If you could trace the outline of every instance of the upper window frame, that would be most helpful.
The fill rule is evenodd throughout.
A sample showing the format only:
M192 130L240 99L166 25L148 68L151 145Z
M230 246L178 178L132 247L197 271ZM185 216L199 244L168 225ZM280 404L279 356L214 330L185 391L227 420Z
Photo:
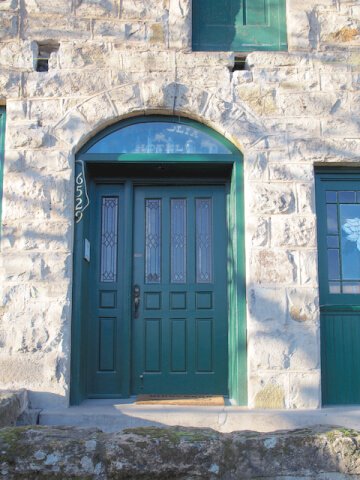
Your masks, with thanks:
M245 43L240 37L241 30L247 27L236 21L237 15L234 19L234 36L231 42L227 41L219 42L215 44L204 37L204 29L206 25L201 9L209 5L209 0L194 0L192 7L192 51L231 51L235 52L270 51L287 51L288 47L287 38L286 5L286 0L269 0L268 22L268 31L271 36L269 41L251 42L251 27L258 27L254 25L248 25L249 42ZM244 7L245 0L229 0L230 1L239 1L239 10L238 14L242 12L240 4ZM236 36L236 30L240 31Z

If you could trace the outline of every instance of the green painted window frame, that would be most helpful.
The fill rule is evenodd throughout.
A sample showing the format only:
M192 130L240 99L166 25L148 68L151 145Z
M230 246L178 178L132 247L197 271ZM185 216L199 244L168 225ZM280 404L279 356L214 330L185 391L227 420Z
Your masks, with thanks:
M247 32L245 27L234 20L234 27L236 33L231 42L227 40L220 41L217 36L216 43L208 39L203 32L205 26L203 20L203 10L210 0L193 0L192 9L192 51L229 51L240 52L263 51L286 51L288 48L287 40L286 5L286 0L269 0L269 33L271 37L265 35L264 38L258 38L261 32L257 32L255 41L251 41L251 29ZM218 2L219 8L223 8L222 2ZM241 0L235 0L240 2Z
M3 186L4 164L5 142L6 113L5 107L0 107L0 223L1 221L0 230L0 236L1 238L2 226L2 208L3 190Z
M191 164L199 165L199 170L205 168L207 164L221 164L233 166L230 181L230 189L227 196L227 223L229 235L228 252L229 267L228 272L229 283L228 292L229 303L228 326L229 353L234 352L229 363L228 381L230 398L238 405L247 405L247 349L245 252L244 229L244 192L243 159L241 152L229 141L218 133L204 125L184 117L174 117L162 115L151 115L131 118L110 126L96 135L81 148L76 156L75 179L83 167L86 174L87 165L108 163L131 164L136 163L147 164L177 164L181 173L181 167ZM87 150L98 141L114 131L132 124L143 122L158 122L160 121L178 123L192 126L203 131L222 143L231 150L232 154L127 154L110 153L106 154L87 154ZM75 233L73 267L74 275L73 292L72 341L70 393L70 403L76 405L85 399L84 393L85 389L84 356L81 351L83 338L86 333L86 313L81 304L88 299L84 281L89 274L89 264L83 257L84 239L88 237L89 209L84 212L83 220L75 224ZM129 279L124 291L131 292L131 283L132 259L128 257L124 268ZM131 312L130 300L124 307L127 312ZM140 182L148 184L145 177ZM127 211L132 210L130 205Z

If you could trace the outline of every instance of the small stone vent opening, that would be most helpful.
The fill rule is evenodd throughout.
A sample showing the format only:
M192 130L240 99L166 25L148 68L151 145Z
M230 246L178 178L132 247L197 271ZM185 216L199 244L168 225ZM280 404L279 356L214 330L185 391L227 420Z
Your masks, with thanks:
M242 70L247 70L246 59L246 55L236 55L234 61L234 65L232 69L232 72Z
M49 60L52 53L58 52L60 46L59 43L51 42L38 43L38 54L36 60L36 72L47 72L49 69Z

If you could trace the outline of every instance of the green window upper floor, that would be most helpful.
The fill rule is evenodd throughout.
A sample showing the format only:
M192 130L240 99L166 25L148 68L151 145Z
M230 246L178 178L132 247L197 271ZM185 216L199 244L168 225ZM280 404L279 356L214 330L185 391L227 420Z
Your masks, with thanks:
M193 0L193 39L192 43L194 51L224 51L247 52L257 50L287 50L286 23L286 0Z

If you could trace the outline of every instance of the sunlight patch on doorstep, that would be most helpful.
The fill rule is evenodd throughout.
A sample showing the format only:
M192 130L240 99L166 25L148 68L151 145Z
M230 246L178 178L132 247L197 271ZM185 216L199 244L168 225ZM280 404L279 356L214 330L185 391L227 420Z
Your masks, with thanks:
M195 395L163 395L147 394L143 394L136 397L136 405L168 405L203 406L224 406L225 404L223 396L213 396L205 395L201 396Z

